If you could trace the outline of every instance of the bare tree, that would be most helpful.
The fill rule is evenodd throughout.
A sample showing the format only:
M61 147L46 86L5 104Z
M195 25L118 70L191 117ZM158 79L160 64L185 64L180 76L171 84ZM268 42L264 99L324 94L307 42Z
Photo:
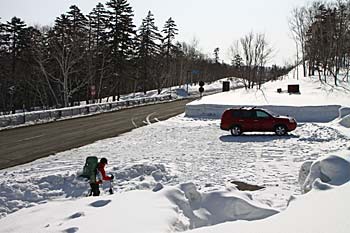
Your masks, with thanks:
M262 68L266 65L272 55L273 51L266 39L265 34L261 33L255 33L251 32L240 40L242 49L243 58L245 65L245 69L246 79L248 83L246 84L246 88L253 88L257 83L259 89L263 81L263 72Z
M303 67L303 74L305 78L307 76L306 57L306 53L305 44L307 31L308 27L307 20L307 13L308 15L307 8L303 7L301 8L294 8L292 11L291 16L289 19L289 27L292 33L293 39L294 39L296 43L297 55L297 64L299 64L299 55L298 57L299 51L299 47L301 50L301 60Z

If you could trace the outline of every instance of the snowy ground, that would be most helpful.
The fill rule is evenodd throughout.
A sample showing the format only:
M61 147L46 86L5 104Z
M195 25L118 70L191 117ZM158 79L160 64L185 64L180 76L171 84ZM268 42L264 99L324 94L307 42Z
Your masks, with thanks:
M113 232L117 229L121 232L168 232L181 231L201 227L197 232L232 232L232 228L244 232L280 232L279 227L288 227L281 232L320 232L321 228L328 232L345 232L350 227L345 217L350 210L345 198L350 192L346 170L349 166L350 155L344 160L334 160L318 163L312 167L312 176L304 177L306 184L315 186L310 193L302 195L299 172L305 161L312 161L331 154L338 155L339 151L350 151L350 117L343 117L328 123L300 122L297 129L284 137L278 137L271 133L250 133L234 138L227 132L219 130L219 120L190 118L182 115L138 129L118 137L104 140L79 148L64 152L23 165L0 171L0 207L2 232L94 232L97 228L105 232ZM77 178L77 172L81 170L85 160L90 154L108 158L110 162L106 170L117 178L114 184L115 195L109 195L105 192L100 198L85 198L89 186L85 182ZM241 192L236 190L230 181L241 181L266 187L255 192ZM336 185L347 184L340 187L329 186L325 183L340 173L345 175ZM98 217L107 220L98 227L93 223ZM288 202L292 195L297 197L287 209ZM240 221L218 224L232 220L257 220L248 222ZM316 224L313 219L319 217L321 222ZM296 220L303 212L304 220ZM106 182L104 187L105 191L110 187ZM328 228L324 227L324 222L328 224ZM14 224L20 220L22 224ZM333 99L339 98L338 93Z

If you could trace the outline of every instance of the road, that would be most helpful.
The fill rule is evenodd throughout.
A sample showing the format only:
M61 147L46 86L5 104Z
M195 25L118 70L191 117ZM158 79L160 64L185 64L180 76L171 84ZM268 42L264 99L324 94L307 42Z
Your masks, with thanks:
M98 140L114 137L131 130L154 122L164 120L182 113L185 111L185 105L194 99L187 99L167 103L157 104L138 107L90 116L30 126L0 131L0 169L6 168L26 163L53 154L92 143Z

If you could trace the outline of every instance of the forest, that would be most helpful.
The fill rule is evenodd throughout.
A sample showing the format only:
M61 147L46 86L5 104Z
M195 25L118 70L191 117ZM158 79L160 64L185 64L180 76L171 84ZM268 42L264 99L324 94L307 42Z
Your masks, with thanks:
M289 21L290 28L295 42L297 54L297 60L303 67L304 76L313 75L318 75L320 82L327 82L327 77L332 76L336 86L339 79L349 81L350 59L350 1L337 0L333 2L314 1L307 6L296 8L292 11Z
M57 108L78 105L83 101L87 103L99 102L104 98L108 97L110 101L118 101L123 94L156 90L160 93L164 88L200 81L211 82L226 77L235 77L242 78L246 88L260 87L262 83L287 73L290 68L274 66L265 67L271 52L264 34L257 34L251 33L240 40L243 50L233 54L232 63L228 64L220 60L219 53L220 49L216 48L211 55L202 53L198 48L198 42L194 39L191 43L177 41L176 37L179 33L175 20L170 17L159 30L155 22L155 17L150 10L139 26L134 25L134 12L127 0L109 0L104 4L98 3L89 14L84 15L77 5L72 5L68 11L55 18L53 26L29 26L17 16L8 21L0 20L0 114L14 113L18 110L29 111L36 107L49 108Z

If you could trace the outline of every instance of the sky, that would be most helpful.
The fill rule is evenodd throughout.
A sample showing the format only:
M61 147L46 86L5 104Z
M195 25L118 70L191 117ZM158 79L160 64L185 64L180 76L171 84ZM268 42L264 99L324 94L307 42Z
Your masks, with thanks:
M175 1L171 0L128 0L135 13L134 23L138 27L149 10L154 14L157 26L161 29L168 18L172 17L175 21L179 30L179 34L177 40L191 43L195 38L199 43L199 49L213 58L213 52L218 46L220 50L219 55L222 60L229 61L228 50L235 40L238 40L252 31L255 33L264 33L267 39L274 50L274 56L269 63L283 65L287 62L291 63L295 54L295 44L291 38L288 23L288 18L291 14L293 8L307 5L310 0L252 0L248 1L228 0L179 0ZM107 1L85 0L61 0L57 1L39 0L0 0L0 17L2 22L10 20L14 16L18 17L25 21L28 25L40 24L41 25L52 25L56 17L63 13L67 12L70 5L77 5L87 15L96 5L99 2L105 3Z

